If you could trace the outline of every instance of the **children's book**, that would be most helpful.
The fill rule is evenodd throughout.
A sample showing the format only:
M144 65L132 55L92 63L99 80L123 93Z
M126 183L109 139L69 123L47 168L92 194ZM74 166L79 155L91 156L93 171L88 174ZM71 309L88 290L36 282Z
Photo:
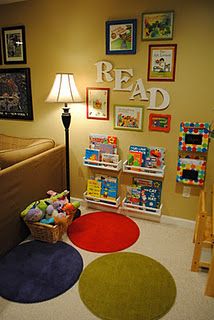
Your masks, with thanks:
M165 148L161 147L155 147L151 146L153 147L147 147L147 153L145 161L145 167L154 168L163 168L163 167L165 163Z
M85 160L88 160L86 159L93 161L100 161L100 150L98 149L92 149L86 148L85 153Z
M147 151L147 147L143 146L141 146L131 145L129 148L129 152L138 152L142 153L142 161L141 166L145 166L145 161L148 149Z
M129 151L128 158L128 165L135 166L141 166L142 164L142 154L141 152L133 151Z
M114 151L111 152L107 150L106 153L112 153L117 154L117 138L116 136L112 136L103 134L90 134L89 137L89 148L93 149L97 149L104 148L102 149L106 148L102 145L110 145L110 147L105 147Z
M93 197L100 198L101 186L101 182L98 181L93 179L89 179L87 183L87 195Z
M101 156L101 161L107 163L117 164L119 161L119 155L107 153L102 153Z
M100 153L105 153L114 154L114 145L110 144L99 143L95 143L95 149L101 150L100 151Z
M136 205L140 205L141 195L141 187L139 186L127 186L126 201L127 203L131 203Z
M161 195L162 185L162 181L156 180L152 180L135 177L133 179L133 184L136 186L140 187L141 189L140 205L148 207L157 208L159 208L161 203Z
M102 175L96 174L95 176L95 180L101 183L101 186L100 197L109 200L116 200L118 196L118 178L116 177L111 177L106 175Z

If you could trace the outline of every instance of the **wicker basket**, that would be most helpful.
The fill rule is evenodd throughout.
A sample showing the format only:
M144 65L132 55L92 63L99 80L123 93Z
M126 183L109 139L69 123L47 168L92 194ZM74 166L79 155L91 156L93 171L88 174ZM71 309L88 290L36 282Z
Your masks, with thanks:
M65 231L65 226L61 224L57 225L41 224L43 223L35 222L26 222L26 224L30 230L31 234L34 239L42 241L51 243L55 243L60 240L61 240L63 234L66 230ZM67 216L67 227L71 224L72 220L73 220L74 214Z

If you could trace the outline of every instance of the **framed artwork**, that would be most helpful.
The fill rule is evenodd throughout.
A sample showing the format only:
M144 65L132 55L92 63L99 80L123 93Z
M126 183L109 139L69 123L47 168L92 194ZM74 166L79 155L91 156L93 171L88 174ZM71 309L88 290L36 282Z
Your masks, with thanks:
M2 51L1 40L1 36L0 38L0 65L2 65Z
M136 52L136 46L137 24L137 19L128 19L130 20L125 20L107 21L106 24L106 54L135 54Z
M13 27L6 27L2 28L3 53L4 59L4 63L7 64L25 64L26 62L26 53L25 32L25 27L23 26L15 26Z
M136 106L118 105L114 105L114 129L128 130L133 131L143 131L143 107L141 106Z
M169 132L170 130L171 115L161 114L151 113L149 116L149 130L154 131L158 131Z
M166 45L162 44L164 45L149 45L148 71L147 80L150 81L174 81L175 79L176 56L177 50L177 46L176 44L172 44Z
M14 119L33 120L32 101L31 89L30 72L30 68L18 68L14 69L0 69L0 119Z
M86 90L86 103L87 119L106 120L110 119L109 118L109 96L110 88L101 88L87 87Z
M142 16L142 40L168 40L173 38L173 28L174 12L170 11L171 12L150 13L143 13Z

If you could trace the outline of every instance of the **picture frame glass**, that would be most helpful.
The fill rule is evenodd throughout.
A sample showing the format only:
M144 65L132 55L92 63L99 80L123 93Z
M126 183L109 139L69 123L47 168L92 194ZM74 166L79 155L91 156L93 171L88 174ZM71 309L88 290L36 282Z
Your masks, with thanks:
M170 130L171 115L160 114L152 113L149 116L149 130L154 131L158 131L169 132Z
M174 13L172 10L171 12L151 13L143 13L142 16L142 40L166 40L173 39L173 33Z
M109 119L109 93L110 89L108 88L95 88L89 87L87 88L86 89L86 97L87 117L88 119L107 120Z
M128 130L133 131L143 131L143 112L144 110L142 106L133 106L119 105L115 105L114 108L114 129Z
M173 44L174 45L149 45L149 53L148 74L148 80L155 81L155 80L160 81L174 81L175 79L175 73L176 53L177 45Z
M136 36L137 20L135 19L129 19L131 20L107 21L106 24L106 54L135 54L136 52Z
M33 120L32 101L31 87L30 78L30 68L17 68L15 69L0 69L0 119L14 119Z
M24 26L20 26L18 27L14 27L2 28L3 47L4 61L5 64L20 63L26 63L26 57L25 36L25 28Z

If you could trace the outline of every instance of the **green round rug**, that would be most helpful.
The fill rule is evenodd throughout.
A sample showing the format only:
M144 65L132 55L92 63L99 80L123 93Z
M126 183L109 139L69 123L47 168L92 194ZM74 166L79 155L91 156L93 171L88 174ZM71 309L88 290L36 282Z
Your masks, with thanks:
M175 282L172 276L166 268L158 262L151 258L137 253L121 252L106 255L99 257L87 266L82 273L79 280L79 291L81 299L86 306L93 314L102 319L115 320L154 320L159 319L170 310L175 300L176 294L176 287Z

